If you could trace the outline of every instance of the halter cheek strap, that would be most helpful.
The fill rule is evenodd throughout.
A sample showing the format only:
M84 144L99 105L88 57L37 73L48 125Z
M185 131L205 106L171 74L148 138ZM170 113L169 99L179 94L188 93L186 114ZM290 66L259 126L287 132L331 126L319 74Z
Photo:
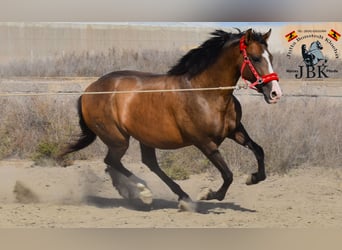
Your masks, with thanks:
M248 57L246 49L247 47L245 43L245 38L243 35L240 40L240 51L242 52L244 59L244 61L241 67L241 76L242 78L249 87L253 89L258 91L259 90L255 87L258 85L266 84L270 82L271 81L275 80L279 81L279 77L278 77L277 73L271 73L266 75L260 76L256 70L254 66ZM245 78L243 76L243 72L246 66L247 64L249 68L253 74L257 80L253 83L249 84Z

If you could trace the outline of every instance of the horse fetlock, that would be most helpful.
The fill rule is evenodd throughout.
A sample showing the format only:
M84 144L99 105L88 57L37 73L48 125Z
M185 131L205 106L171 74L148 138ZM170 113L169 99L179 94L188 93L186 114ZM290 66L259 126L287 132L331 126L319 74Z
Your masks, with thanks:
M153 200L152 196L152 192L151 191L148 187L141 183L139 183L136 185L139 192L139 196L138 198L145 204L151 204Z
M213 200L215 199L221 201L225 198L225 192L224 192L220 190L216 192L211 189L208 188L204 190L198 195L198 199L201 200Z
M179 202L178 207L179 211L181 211L196 212L197 210L197 204L193 202L190 198L185 198L187 199L180 199Z
M212 199L212 197L214 192L213 190L209 188L204 188L206 189L203 189L200 193L197 198L199 200L208 200Z
M215 200L216 199L220 201L222 201L225 197L225 193L217 192L215 196Z

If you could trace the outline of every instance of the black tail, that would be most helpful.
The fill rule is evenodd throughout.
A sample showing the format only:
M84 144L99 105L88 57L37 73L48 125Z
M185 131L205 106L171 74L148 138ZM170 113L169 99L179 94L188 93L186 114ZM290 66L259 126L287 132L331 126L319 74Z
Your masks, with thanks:
M58 156L61 158L68 154L82 149L86 147L92 143L96 138L96 134L92 131L89 129L84 120L82 113L82 106L81 102L82 96L78 99L78 106L79 124L82 132L79 136L78 140L74 142L67 146L67 148Z

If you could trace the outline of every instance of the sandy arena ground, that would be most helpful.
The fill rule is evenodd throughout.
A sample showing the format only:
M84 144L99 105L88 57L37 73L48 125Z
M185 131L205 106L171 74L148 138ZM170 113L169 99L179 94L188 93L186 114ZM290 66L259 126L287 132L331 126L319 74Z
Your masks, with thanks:
M143 165L138 163L127 165L135 174L145 180L153 192L154 198L151 208L137 207L121 197L112 186L109 177L104 171L104 164L99 161L78 161L73 165L67 168L57 167L45 167L33 166L31 161L0 161L0 228L116 228L120 227L175 228L206 228L210 227L221 228L342 228L342 169L337 169L304 167L296 169L285 175L272 175L264 182L254 186L248 186L244 184L246 176L237 174L226 198L222 201L204 201L198 202L198 213L178 211L177 197L170 191L166 185L162 182ZM177 182L195 199L202 189L209 187L215 189L221 185L221 177L215 172L192 176L187 180Z

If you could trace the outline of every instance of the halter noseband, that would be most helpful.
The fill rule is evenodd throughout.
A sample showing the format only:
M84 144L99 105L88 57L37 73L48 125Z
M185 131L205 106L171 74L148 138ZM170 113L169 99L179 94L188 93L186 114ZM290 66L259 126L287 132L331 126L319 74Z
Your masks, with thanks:
M245 38L243 35L240 40L240 51L243 53L244 61L241 68L241 78L245 81L246 85L249 85L249 87L255 90L260 91L255 87L258 85L266 84L273 80L275 80L279 81L279 77L278 77L277 73L271 73L266 75L260 76L256 70L254 66L248 57L246 49L247 47L245 43ZM243 76L243 72L246 66L247 64L249 67L249 68L253 74L255 76L256 80L254 83L248 84L246 79Z

